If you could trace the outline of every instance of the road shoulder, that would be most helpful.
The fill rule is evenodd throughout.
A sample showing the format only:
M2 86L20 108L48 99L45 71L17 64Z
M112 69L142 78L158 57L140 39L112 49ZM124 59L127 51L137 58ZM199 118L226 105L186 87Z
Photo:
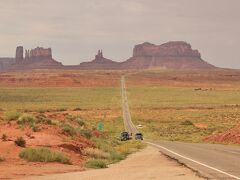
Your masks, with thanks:
M35 177L30 177L29 179L53 180L58 179L58 180L65 179L84 179L88 180L93 179L101 179L108 180L113 179L117 180L124 179L160 179L158 178L165 179L174 179L178 180L182 179L186 180L203 179L196 175L196 173L174 161L169 159L165 156L159 152L158 148L147 146L146 148L136 153L131 155L126 159L117 164L113 164L109 166L110 167L106 169L94 170L90 170L82 172L69 173Z

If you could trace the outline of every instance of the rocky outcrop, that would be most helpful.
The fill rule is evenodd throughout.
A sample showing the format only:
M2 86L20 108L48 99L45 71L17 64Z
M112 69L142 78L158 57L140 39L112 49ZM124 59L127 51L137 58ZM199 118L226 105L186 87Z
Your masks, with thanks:
M91 70L132 69L150 69L154 68L167 69L212 69L216 67L201 59L201 55L198 50L192 49L191 45L185 42L181 41L176 41L174 42L169 42L161 45L157 45L146 42L135 46L133 50L133 54L131 58L123 62L116 62L111 60L104 57L102 50L99 50L95 57L92 61L80 63L79 65L72 65L64 66L59 62L52 58L52 52L51 48L46 48L38 47L34 49L29 50L25 50L25 58L23 54L25 49L21 46L18 46L16 50L16 57L14 58L15 62L9 61L0 62L0 71L7 70L5 69L12 70L39 69L82 69Z
M119 63L113 61L109 59L104 58L102 50L99 50L96 56L95 55L95 59L89 62L85 62L81 63L80 62L79 69L97 69L95 70L102 69L118 69L119 67Z
M34 49L29 50L25 50L25 56L24 58L23 51L23 47L19 46L16 50L16 55L15 59L16 59L15 63L11 66L8 68L11 70L16 70L35 69L50 69L54 68L58 69L59 68L63 68L63 67L62 63L58 62L52 58L52 52L51 48L47 48L47 49L40 47L38 47Z
M124 69L145 69L153 68L176 69L204 69L215 68L214 66L209 64L201 59L201 56L198 50L193 50L190 44L180 41L170 42L161 45L157 45L146 42L135 46L133 52L133 57L122 63L121 66Z
M17 63L22 62L24 60L23 53L23 47L22 46L18 46L16 49L16 53L15 58Z

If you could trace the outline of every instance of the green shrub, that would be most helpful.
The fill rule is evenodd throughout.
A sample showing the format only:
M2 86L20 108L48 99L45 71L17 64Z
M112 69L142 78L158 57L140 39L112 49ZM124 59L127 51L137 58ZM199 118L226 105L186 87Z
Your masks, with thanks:
M79 108L74 108L73 111L81 111L83 109Z
M190 120L186 120L182 122L181 121L181 125L193 125L193 124Z
M75 133L77 133L75 128L68 124L65 124L65 126L64 124L62 128L63 132L64 132L72 136L75 135L77 134Z
M51 120L51 125L57 125L61 124L61 122L57 120Z
M11 121L16 120L21 116L21 113L20 112L10 111L11 112L6 112L4 115L4 116L7 121Z
M76 121L80 126L84 126L85 124L85 123L82 119L78 118L77 117Z
M21 137L19 137L14 141L17 146L24 147L26 146L26 141Z
M67 109L65 108L59 108L55 110L59 112L67 111Z
M31 115L27 114L23 114L23 115L19 117L17 123L20 125L28 125L33 126L35 124L36 120L36 118Z
M3 142L4 141L7 141L7 135L5 134L3 134L1 138Z
M92 136L91 131L87 129L83 129L79 130L80 135L83 135L81 136L88 138L89 140Z
M105 152L110 152L114 151L114 150L113 146L112 146L110 141L102 138L98 138L94 137L90 139L92 140L91 141L95 144L98 149L100 149Z
M19 155L19 157L28 161L33 162L57 162L65 164L71 164L71 163L68 157L62 153L60 152L56 152L49 150L51 149L43 148L28 148L23 150L22 150Z
M98 169L103 168L107 168L106 162L104 160L98 159L91 159L86 162L86 167L91 168Z
M39 114L41 115L37 115L36 118L36 123L40 123L47 124L50 122L49 119L48 120L44 114Z
M125 156L115 151L112 151L110 154L110 158L113 162L117 162L122 160L126 157Z
M134 152L135 152L140 149L144 148L145 145L142 142L133 140L131 141L125 142L118 146L116 148L117 151L125 156Z
M95 148L86 148L84 151L84 153L88 156L92 158L99 159L108 159L110 157L109 153L103 152L102 150Z
M68 120L72 121L76 118L75 117L71 115L69 115L65 116L65 119Z

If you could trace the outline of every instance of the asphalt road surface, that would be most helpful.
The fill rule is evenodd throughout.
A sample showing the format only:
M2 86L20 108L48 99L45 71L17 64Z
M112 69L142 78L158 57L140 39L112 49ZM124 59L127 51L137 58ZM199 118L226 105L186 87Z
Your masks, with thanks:
M126 91L125 78L124 75L121 79L122 98L122 106L123 114L123 118L125 129L128 133L133 134L137 133L138 131L136 127L133 123L131 119L131 115L129 109L127 96Z
M186 143L180 142L158 141L145 140L147 144L157 147L163 153L168 156L184 164L190 168L196 171L201 175L210 179L240 179L240 146L220 145L214 144ZM126 91L125 79L123 76L121 80L122 92L122 101L123 115L125 130L130 133L135 134L137 130L131 119Z

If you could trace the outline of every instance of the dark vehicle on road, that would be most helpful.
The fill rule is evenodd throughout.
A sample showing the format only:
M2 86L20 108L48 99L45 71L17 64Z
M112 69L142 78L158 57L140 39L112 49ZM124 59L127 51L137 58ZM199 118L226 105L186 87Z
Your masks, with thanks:
M125 141L130 140L130 136L128 132L122 132L121 135L121 141Z
M143 134L141 133L136 133L135 136L135 140L143 140Z

